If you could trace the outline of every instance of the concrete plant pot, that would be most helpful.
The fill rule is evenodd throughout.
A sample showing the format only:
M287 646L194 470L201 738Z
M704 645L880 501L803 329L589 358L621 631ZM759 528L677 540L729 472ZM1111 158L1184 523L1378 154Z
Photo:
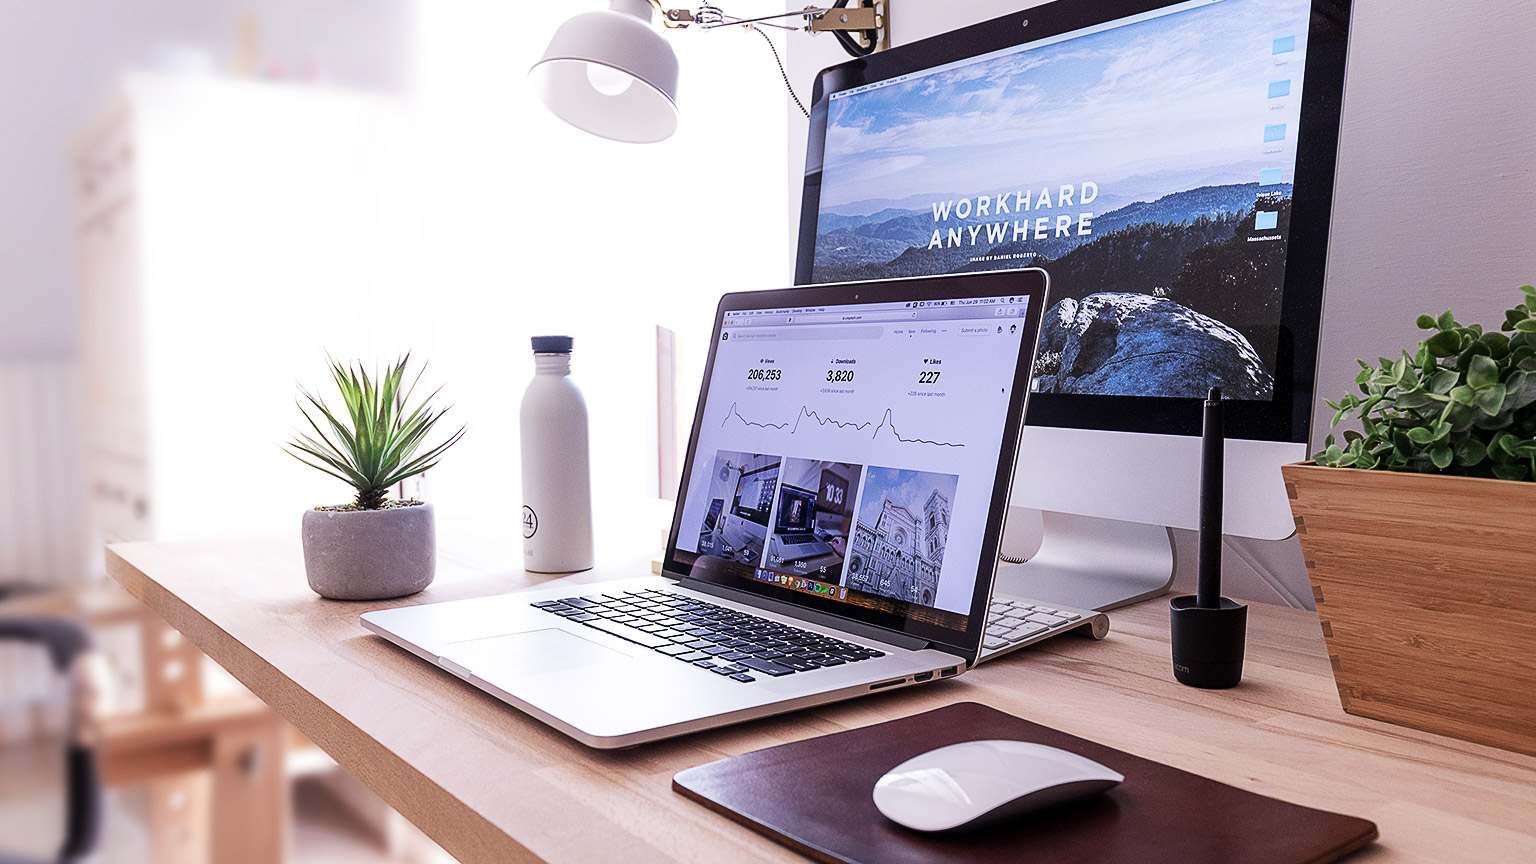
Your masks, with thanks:
M311 589L323 597L339 600L376 600L402 597L422 591L434 580L436 555L434 510L429 503L375 510L308 510L302 518L302 537L306 572Z

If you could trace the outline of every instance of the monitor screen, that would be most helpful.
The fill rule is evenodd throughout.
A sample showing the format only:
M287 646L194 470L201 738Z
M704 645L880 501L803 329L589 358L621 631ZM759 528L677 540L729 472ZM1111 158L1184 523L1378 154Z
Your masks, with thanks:
M780 466L777 460L772 463L746 472L740 475L735 488L734 511L739 517L761 526L767 526L773 496Z
M1175 405L1221 386L1224 397L1248 403L1232 424L1241 436L1293 441L1308 419L1342 70L1343 30L1314 15L1314 0L1225 0L1070 2L1062 0L831 68L818 79L796 281L806 283L1039 266L1050 274L1050 296L1034 380L1031 425L1195 433L1198 413Z

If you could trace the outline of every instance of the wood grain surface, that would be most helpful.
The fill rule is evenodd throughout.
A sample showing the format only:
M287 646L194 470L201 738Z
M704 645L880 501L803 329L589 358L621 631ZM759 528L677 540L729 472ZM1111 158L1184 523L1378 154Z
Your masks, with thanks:
M1532 525L1536 523L1536 483L1289 465L1283 469L1342 704L1351 713L1536 755L1536 557L1532 551Z
M357 616L370 609L487 595L552 581L508 567L517 560L516 542L443 543L437 582L421 595L393 602L349 603L319 599L306 586L297 536L265 540L122 544L107 549L108 572L462 862L761 862L802 860L796 854L670 791L673 773L729 755L916 713L960 701L973 701L1147 758L1291 802L1367 818L1379 825L1382 839L1350 860L1364 862L1536 861L1536 758L1348 715L1340 710L1317 617L1304 611L1264 606L1250 610L1249 660L1241 687L1209 692L1179 686L1171 677L1166 601L1156 600L1113 613L1110 637L1100 642L1067 636L1010 655L950 680L612 753L590 750L364 631ZM567 578L585 582L649 572L646 560Z

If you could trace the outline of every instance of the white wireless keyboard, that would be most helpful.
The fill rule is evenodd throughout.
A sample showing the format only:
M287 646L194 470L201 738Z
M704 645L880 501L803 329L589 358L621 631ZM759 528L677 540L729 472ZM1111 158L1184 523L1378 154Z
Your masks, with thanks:
M1104 613L1044 603L1023 598L993 594L979 662L1069 631L1076 631L1095 639L1103 639L1109 630L1109 618Z

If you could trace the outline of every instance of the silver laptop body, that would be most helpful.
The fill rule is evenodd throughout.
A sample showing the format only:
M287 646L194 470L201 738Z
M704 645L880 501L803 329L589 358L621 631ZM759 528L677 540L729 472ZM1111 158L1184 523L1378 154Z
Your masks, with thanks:
M618 573L592 584L552 586L490 597L369 612L361 617L369 630L593 748L618 748L964 673L978 659L1045 295L1046 273L1030 269L727 294L720 304L661 576ZM819 489L815 554L785 560L767 541L776 516L807 488Z

